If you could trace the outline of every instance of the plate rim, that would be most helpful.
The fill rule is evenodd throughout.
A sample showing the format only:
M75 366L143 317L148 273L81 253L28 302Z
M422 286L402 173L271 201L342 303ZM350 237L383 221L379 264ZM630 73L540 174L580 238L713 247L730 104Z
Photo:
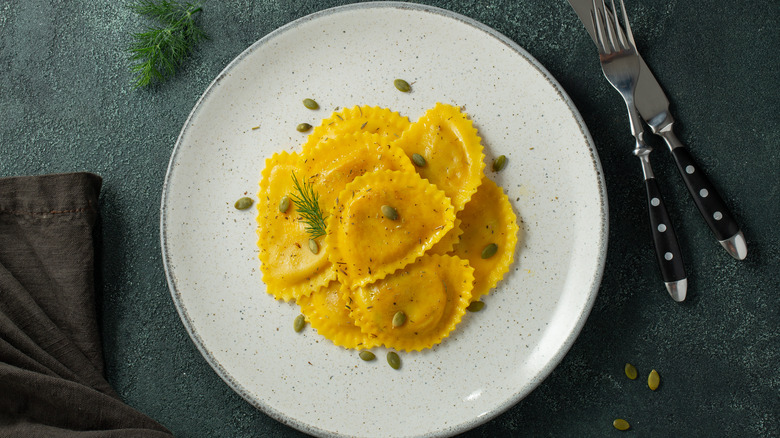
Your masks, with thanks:
M235 392L255 408L279 422L303 432L324 437L341 437L345 435L304 423L252 396L242 384L231 377L218 360L207 349L189 317L186 307L180 299L181 292L177 289L166 234L167 215L166 206L169 193L169 183L177 156L188 126L199 111L203 101L209 97L217 85L233 68L250 54L277 36L303 24L323 17L353 10L391 8L429 13L457 20L477 29L496 39L531 63L534 67L554 89L568 107L586 141L597 179L599 199L600 239L598 247L598 263L590 283L588 295L578 319L559 349L546 364L525 391L518 391L487 413L464 422L423 435L412 435L421 437L448 436L467 431L498 417L534 391L558 366L574 344L590 314L599 290L605 267L609 236L608 198L602 165L592 137L578 109L555 77L534 57L521 46L495 29L476 20L452 11L434 6L398 1L377 1L343 5L317 11L289 22L258 39L229 62L221 72L212 80L196 102L184 123L171 153L162 188L160 211L160 237L163 266L169 291L176 310L191 340L214 372Z

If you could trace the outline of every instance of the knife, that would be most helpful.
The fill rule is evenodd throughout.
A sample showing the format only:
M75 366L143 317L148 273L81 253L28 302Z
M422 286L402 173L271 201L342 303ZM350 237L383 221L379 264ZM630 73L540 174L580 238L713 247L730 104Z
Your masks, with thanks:
M642 57L637 53L640 63L640 74L634 94L636 108L653 133L662 137L672 154L678 169L700 213L720 243L732 257L738 260L744 260L747 254L747 248L745 238L734 217L702 169L695 161L686 147L679 140L673 131L674 120L669 110L669 101L665 93ZM593 0L568 0L593 40L596 40L592 19Z

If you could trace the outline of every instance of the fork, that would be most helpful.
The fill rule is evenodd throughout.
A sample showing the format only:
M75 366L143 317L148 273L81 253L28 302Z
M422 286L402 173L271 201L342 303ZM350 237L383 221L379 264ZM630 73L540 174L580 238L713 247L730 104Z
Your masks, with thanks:
M596 41L603 73L612 86L622 95L628 111L632 134L635 140L634 155L638 157L641 163L648 203L648 208L652 234L657 258L666 289L675 301L680 302L686 298L687 290L687 277L679 245L651 166L649 156L653 148L644 142L644 130L640 116L634 104L634 92L640 72L640 65L635 43L623 0L619 0L622 12L623 27L621 26L614 0L610 0L614 13L610 12L603 0L593 0L593 9L592 18L596 35Z

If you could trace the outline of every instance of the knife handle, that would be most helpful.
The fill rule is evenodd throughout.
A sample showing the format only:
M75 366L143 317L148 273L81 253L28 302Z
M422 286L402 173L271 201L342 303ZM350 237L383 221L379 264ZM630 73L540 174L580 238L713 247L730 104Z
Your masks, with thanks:
M687 148L683 146L678 146L671 151L679 171L695 203L704 219L719 241L728 240L740 232L739 226L722 198L704 172L696 163Z
M663 280L667 284L683 280L687 277L683 261L682 254L677 238L655 178L651 177L644 180L647 194L648 208L653 240Z

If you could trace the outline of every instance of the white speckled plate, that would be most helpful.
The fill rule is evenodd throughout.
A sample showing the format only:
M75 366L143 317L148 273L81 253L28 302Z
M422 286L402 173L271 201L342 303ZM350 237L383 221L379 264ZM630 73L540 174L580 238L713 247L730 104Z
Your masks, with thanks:
M161 233L164 263L173 299L191 338L217 373L240 395L273 418L311 434L323 436L442 436L464 431L497 416L528 394L552 371L575 340L595 299L605 260L608 221L605 188L596 151L578 112L555 79L529 54L501 34L470 19L441 9L405 3L365 3L327 10L296 21L266 36L243 52L213 81L186 121L170 161L162 198ZM300 335L291 329L298 310L294 304L279 303L265 292L258 266L254 210L238 211L232 205L241 195L255 196L264 159L279 150L297 151L306 137L294 129L301 121L316 125L336 108L364 104L392 108L414 121L439 101L464 106L480 131L489 164L496 155L507 155L509 165L501 174L487 173L506 190L523 222L523 236L509 274L487 298L484 311L466 315L456 331L440 345L422 353L402 354L403 368L397 372L386 365L383 349L375 349L379 360L365 363L354 352L337 347L309 327ZM399 93L392 84L397 77L412 83L412 93ZM323 109L311 112L300 103L306 97L314 98Z

